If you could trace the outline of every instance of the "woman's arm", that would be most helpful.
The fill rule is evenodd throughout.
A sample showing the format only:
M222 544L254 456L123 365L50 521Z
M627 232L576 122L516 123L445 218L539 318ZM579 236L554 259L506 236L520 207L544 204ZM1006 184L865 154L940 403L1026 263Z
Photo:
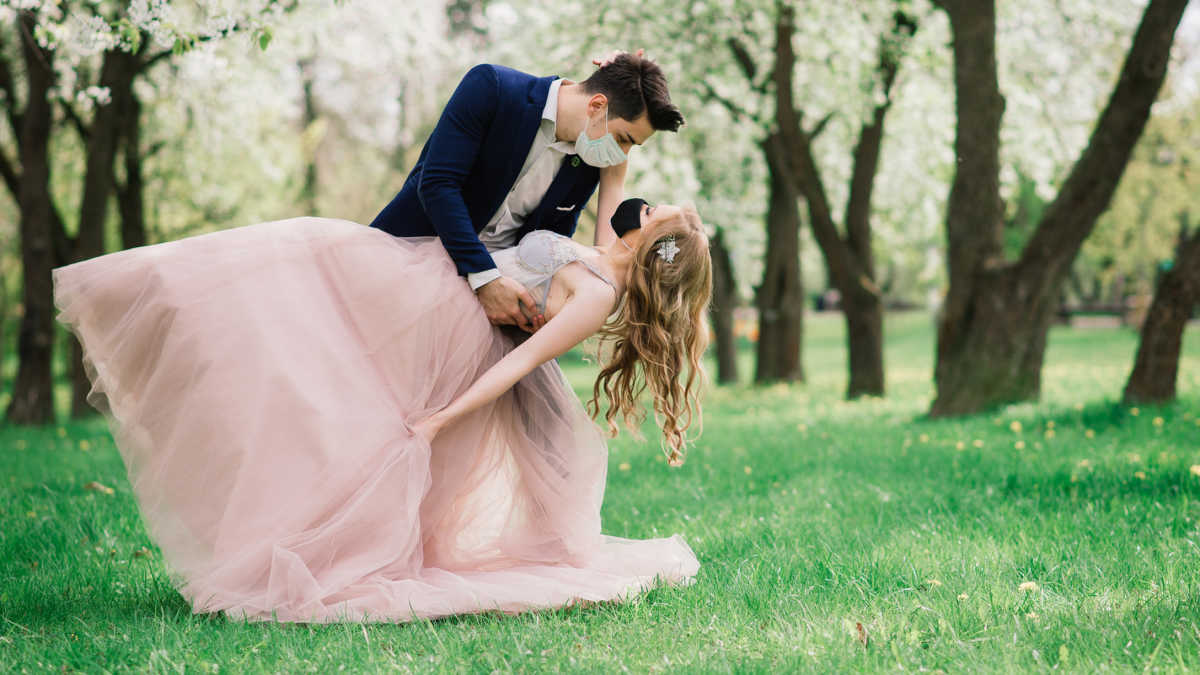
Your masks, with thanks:
M431 441L441 429L455 419L496 399L532 370L549 360L562 354L599 330L607 319L615 299L611 288L588 285L582 289L578 289L549 322L490 368L463 393L443 409L414 426L415 431Z
M616 235L611 225L611 218L617 207L623 199L623 191L624 181L628 165L628 160L618 165L600 168L599 191L597 205L597 220L593 245L606 247L615 242Z

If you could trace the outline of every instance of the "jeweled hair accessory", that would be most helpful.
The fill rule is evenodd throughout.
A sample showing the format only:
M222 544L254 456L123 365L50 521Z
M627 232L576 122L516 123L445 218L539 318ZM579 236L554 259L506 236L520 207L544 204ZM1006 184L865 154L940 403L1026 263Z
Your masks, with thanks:
M658 255L667 263L673 263L675 256L680 250L676 244L674 235L668 235L659 246L657 250Z

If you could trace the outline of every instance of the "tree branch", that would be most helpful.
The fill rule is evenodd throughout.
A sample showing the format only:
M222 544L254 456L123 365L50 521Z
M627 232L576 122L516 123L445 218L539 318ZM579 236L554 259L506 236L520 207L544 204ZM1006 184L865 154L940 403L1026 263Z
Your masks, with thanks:
M0 150L0 174L14 201L19 202L20 198L20 178L13 165L8 159L6 153Z
M727 42L735 60L748 80L753 84L757 76L757 66L745 45L738 37L730 37Z
M1085 148L1053 201L1047 208L1033 236L1024 249L1019 263L1024 270L1039 274L1043 284L1055 283L1072 261L1083 242L1094 228L1097 218L1107 208L1136 143L1141 136L1166 75L1172 42L1188 0L1151 0L1145 10L1126 57L1118 80Z
M4 53L3 35L0 33L0 90L4 95L4 107L8 121L19 150L21 145L23 121L22 115L17 110L17 102L15 86L10 63Z
M174 49L165 49L147 56L147 49L139 49L138 56L142 58L138 74L143 73L155 65L174 55ZM200 36L195 39L195 44L205 43L225 38L232 34L244 31L246 26L236 22L233 26L214 35ZM291 12L299 7L299 0L292 0L285 2L278 0L273 0L264 7L264 12L279 7L286 13ZM149 40L143 34L143 48Z
M835 116L835 112L830 112L823 117L807 134L810 141L815 141L817 137L821 134L826 127L829 121Z
M876 70L882 90L884 100L874 108L871 118L862 125L854 152L852 174L845 212L846 242L868 276L874 276L874 264L871 243L870 213L874 183L877 174L886 115L892 103L891 92L908 42L916 30L916 21L904 12L900 6L894 13L891 31L881 36L879 42L879 63Z
M734 101L716 91L714 87L708 81L702 81L701 85L705 90L700 97L706 101L713 101L719 103L724 107L736 118L746 120L764 128L767 126L760 116L752 113L748 110Z
M83 141L86 145L91 136L91 132L85 123L71 104L65 100L61 100L60 105L66 117L73 125Z
M794 10L789 6L779 5L775 29L775 60L771 75L775 85L776 117L785 141L791 146L795 146L804 134L801 125L802 114L796 109L793 92L794 80L794 70L796 59L792 44L795 28Z

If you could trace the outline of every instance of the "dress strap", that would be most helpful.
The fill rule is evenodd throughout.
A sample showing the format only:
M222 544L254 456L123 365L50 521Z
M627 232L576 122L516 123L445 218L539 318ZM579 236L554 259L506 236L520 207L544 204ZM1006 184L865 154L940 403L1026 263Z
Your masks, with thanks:
M552 231L545 231L553 237L552 249L555 260L553 267L554 273L564 265L577 260L596 276L616 290L616 284L603 273L594 265L582 257L576 244L568 237Z
M599 278L606 283L616 291L616 284L606 276L593 265L582 258L576 258L582 264L590 271Z

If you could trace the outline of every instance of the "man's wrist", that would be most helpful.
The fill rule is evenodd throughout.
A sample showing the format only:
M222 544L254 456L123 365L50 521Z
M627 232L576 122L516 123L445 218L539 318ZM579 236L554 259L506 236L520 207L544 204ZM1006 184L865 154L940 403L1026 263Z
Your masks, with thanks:
M502 276L497 268L492 268L481 272L468 273L467 279L472 291L478 291L478 289L490 282Z

